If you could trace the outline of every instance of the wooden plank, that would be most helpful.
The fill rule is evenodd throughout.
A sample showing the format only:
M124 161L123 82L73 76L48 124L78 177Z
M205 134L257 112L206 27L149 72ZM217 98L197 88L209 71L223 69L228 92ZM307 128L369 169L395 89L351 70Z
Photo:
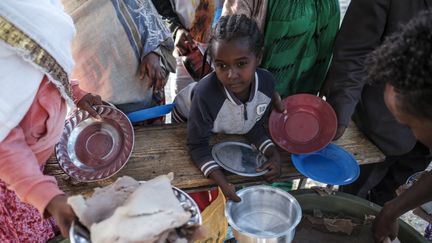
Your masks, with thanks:
M45 173L56 177L60 188L68 194L89 193L96 187L104 186L112 183L120 176L127 175L139 180L148 180L162 174L166 174L173 171L175 175L173 185L186 190L195 190L214 186L213 181L205 178L199 169L195 167L190 158L186 144L186 128L185 124L179 124L175 125L167 124L165 125L142 127L135 127L135 144L133 152L126 166L118 173L112 177L98 182L84 183L75 182L68 177L60 168L55 157L51 157L45 167ZM335 142L354 154L360 164L381 162L384 157L382 153L362 135L354 125L351 123L343 137ZM288 153L282 153L283 163L281 180L300 178L301 176L291 164ZM243 177L231 174L227 174L228 180L235 184L249 184L258 183L263 181L262 177L257 178ZM244 137L238 136L216 135L211 142L212 144L227 140L244 141Z

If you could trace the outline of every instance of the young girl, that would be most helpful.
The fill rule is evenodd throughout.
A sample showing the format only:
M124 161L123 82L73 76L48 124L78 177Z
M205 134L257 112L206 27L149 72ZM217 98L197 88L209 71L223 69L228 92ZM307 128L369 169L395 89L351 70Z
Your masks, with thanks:
M255 22L244 15L222 16L212 33L208 44L208 50L214 64L215 71L205 77L196 85L192 84L183 90L176 98L176 108L173 112L174 121L181 121L188 120L188 135L187 142L193 160L203 173L215 181L220 187L226 197L234 201L241 201L236 194L233 185L229 184L217 163L212 158L209 140L211 133L244 134L269 160L256 171L270 170L265 176L267 180L272 180L280 176L280 157L278 151L269 138L264 127L265 118L269 111L274 91L274 79L268 71L256 67L260 64L262 54L263 38ZM188 102L192 98L189 111Z
M73 100L78 101L78 106L85 109L95 116L98 114L90 106L94 104L101 104L100 98L83 92L75 85L71 87L69 77L73 67L73 63L70 46L74 33L73 21L64 13L60 0L46 0L42 1L24 0L19 1L3 0L0 4L0 75L1 79L0 100L0 242L45 242L55 235L53 220L48 218L52 216L55 220L63 235L67 237L70 224L76 217L66 201L66 196L58 187L53 177L43 175L42 170L62 132L67 108L66 101L73 105Z

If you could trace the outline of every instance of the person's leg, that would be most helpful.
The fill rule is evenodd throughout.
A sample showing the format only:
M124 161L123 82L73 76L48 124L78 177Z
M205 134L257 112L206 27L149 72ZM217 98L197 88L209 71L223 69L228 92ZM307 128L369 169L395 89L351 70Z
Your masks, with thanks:
M386 202L396 197L396 193L395 192L397 188L405 183L409 176L417 172L424 170L432 159L428 148L422 144L418 142L412 150L406 154L399 156L389 156L388 159L394 161L394 162L390 167L388 172L378 185L371 189L370 194L370 201L382 205Z
M368 164L364 165L360 165L360 174L357 180L350 184L341 186L339 187L339 191L347 193L354 195L357 195L368 179L369 178L372 171L375 167L377 165L373 164Z
M13 191L9 190L4 182L0 180L0 242L45 242L55 236L55 231L52 218L48 219L43 219L42 215L38 212L36 208L26 203L23 203Z

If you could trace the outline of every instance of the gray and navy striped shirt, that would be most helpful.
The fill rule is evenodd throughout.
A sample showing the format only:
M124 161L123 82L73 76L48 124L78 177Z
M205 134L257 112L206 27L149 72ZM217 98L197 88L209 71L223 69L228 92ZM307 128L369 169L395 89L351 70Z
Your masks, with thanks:
M255 75L255 83L253 81L249 100L245 103L241 102L236 96L225 88L218 79L214 72L208 75L192 88L193 84L188 92L186 87L184 92L176 98L176 108L173 112L173 116L187 118L188 124L188 132L187 143L193 160L198 167L207 176L215 169L220 168L214 160L211 153L211 148L209 144L209 140L212 133L239 134L244 134L263 154L270 146L274 146L268 135L264 126L265 118L269 113L271 104L271 100L274 92L274 79L271 73L263 69L257 69ZM186 105L191 98L190 108Z

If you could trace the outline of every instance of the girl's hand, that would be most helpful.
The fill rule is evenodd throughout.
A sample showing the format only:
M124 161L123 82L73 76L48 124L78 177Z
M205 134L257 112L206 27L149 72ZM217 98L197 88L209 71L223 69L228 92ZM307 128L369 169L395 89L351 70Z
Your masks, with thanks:
M233 185L226 180L225 176L221 170L219 169L214 169L209 175L209 177L215 181L216 183L221 189L226 198L235 202L240 202L241 198L236 194L234 185Z
M97 112L92 106L95 105L103 105L101 97L98 95L94 95L90 93L89 93L87 94L81 98L77 104L77 107L86 111L93 117L97 119L101 119L101 118Z
M153 87L154 90L163 90L167 80L166 79L166 74L165 70L161 67L160 62L160 57L156 53L150 52L150 53L146 55L143 59L140 64L139 71L139 77L142 81L146 76L148 76L150 80L148 88Z
M267 158L268 156L269 158L266 163L265 163L255 170L258 172L260 172L268 169L269 171L264 176L267 181L272 181L280 177L281 173L280 157L279 153L276 148L277 147L272 147L267 149L266 154Z
M50 215L54 217L55 221L60 229L62 236L66 238L69 238L69 230L72 223L76 218L76 216L73 211L71 207L67 202L67 197L64 195L58 195L53 198L48 204L46 208L46 210Z
M286 114L287 112L284 103L282 101L281 97L277 91L275 91L272 98L273 102L273 106L274 108L277 112Z
M233 184L229 183L225 184L227 185L221 185L220 187L223 193L228 200L231 200L235 202L240 202L241 200L241 198L236 194L235 187Z

